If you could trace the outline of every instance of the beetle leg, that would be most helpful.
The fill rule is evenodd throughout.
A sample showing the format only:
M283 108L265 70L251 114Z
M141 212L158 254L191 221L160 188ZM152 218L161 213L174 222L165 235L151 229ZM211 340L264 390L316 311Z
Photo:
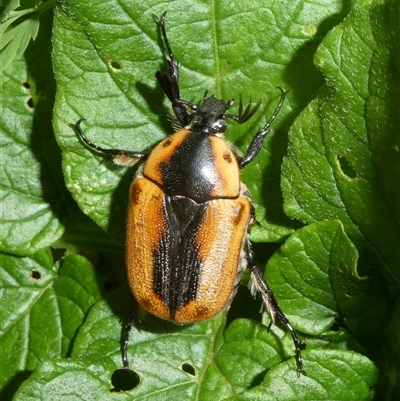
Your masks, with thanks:
M143 160L147 158L148 154L140 152L116 149L109 149L101 147L95 144L88 139L83 132L81 126L81 122L86 120L82 118L75 123L77 124L71 124L72 127L75 128L82 140L89 146L98 151L111 156L112 159L115 164L125 166L132 166L138 162L139 160Z
M269 129L279 112L285 99L287 92L280 87L277 88L281 91L281 97L279 102L274 112L268 121L266 125L259 130L254 136L247 150L246 154L242 160L240 164L240 168L242 169L254 159L260 151L262 147L264 140L266 136L270 131ZM243 115L246 115L247 110L249 108L248 106Z
M267 283L263 275L256 265L253 254L250 247L250 243L247 241L247 252L249 264L249 268L251 272L250 288L253 295L257 292L261 294L264 306L271 317L271 323L275 323L277 320L288 330L292 337L295 349L295 356L298 372L305 374L303 362L301 355L301 342L298 338L296 332L283 312L280 308L271 289Z
M134 326L138 327L140 331L140 329L146 326L141 318L139 313L140 307L136 300L134 299L133 307L127 321L125 328L122 351L122 357L124 369L129 373L130 373L129 361L128 356L128 349L130 337L130 332Z
M192 118L185 105L193 106L190 102L181 101L180 97L179 80L179 66L174 57L167 35L165 25L165 21L166 11L159 18L153 14L156 23L160 26L163 38L168 54L169 58L167 61L169 67L168 72L163 72L157 71L155 75L163 90L166 95L171 102L174 113L181 125L181 127L185 127L191 122Z
M135 305L130 314L125 328L125 332L124 337L122 355L123 353L123 365L125 370L129 373L130 373L129 361L128 356L128 347L129 343L130 333L135 322L137 309L136 305Z

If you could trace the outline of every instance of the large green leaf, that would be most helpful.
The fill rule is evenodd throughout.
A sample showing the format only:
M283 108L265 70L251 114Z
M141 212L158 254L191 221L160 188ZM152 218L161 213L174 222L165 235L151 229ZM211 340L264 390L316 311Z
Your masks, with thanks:
M182 94L185 99L198 102L207 88L221 98L263 99L260 111L244 127L231 123L226 135L243 153L253 134L271 114L278 100L277 84L291 91L258 158L242 174L253 195L258 223L252 230L252 240L281 242L303 223L317 223L296 232L269 262L266 276L281 306L307 347L303 354L308 376L297 378L290 335L275 326L268 334L264 325L250 320L234 320L225 331L224 317L181 329L149 317L147 328L131 333L130 362L141 381L132 391L118 394L111 390L128 390L130 381L121 370L120 343L130 303L126 290L98 303L74 340L84 312L66 322L65 313L75 311L74 301L59 308L41 308L34 334L26 329L17 345L2 333L2 355L11 355L4 368L6 388L1 395L9 398L33 368L40 366L19 390L16 399L134 399L140 393L146 399L218 399L371 399L377 382L376 369L368 359L349 350L355 350L373 359L384 372L377 398L396 399L400 370L395 357L399 350L398 253L398 140L393 127L398 126L398 59L389 56L398 52L396 1L360 1L341 25L353 2L269 1L233 3L167 2L62 2L55 14L53 60L58 89L54 113L55 134L63 156L63 171L67 185L81 209L112 236L104 235L80 213L64 188L58 148L52 141L51 122L54 92L44 84L53 77L49 61L51 22L44 18L36 42L29 46L26 58L17 60L4 71L2 99L2 160L2 243L4 252L31 256L40 248L51 244L68 246L69 252L92 248L115 249L115 240L123 242L127 191L134 172L113 166L81 143L69 124L84 116L83 128L90 139L103 146L141 150L148 149L171 132L170 107L154 78L155 69L165 69L161 48L162 42L151 15L168 10L167 27L174 51L182 67ZM113 271L101 269L102 279L90 272L89 264L82 258L75 259L73 272L82 272L94 287L115 286L116 272L122 276L122 260L106 254L99 265L112 265ZM48 257L48 287L60 300L84 297L85 287L69 286ZM3 306L10 274L25 278L25 263L9 263L5 255L0 276L4 286L0 295ZM291 131L289 156L284 165L283 188L289 220L284 214L280 186L281 162L287 148L287 131L298 114L317 92L317 97L302 114ZM242 289L227 318L230 323L233 316L257 316ZM19 315L18 302L7 302L1 319L7 322ZM275 245L256 244L256 260L265 260ZM319 47L316 60L330 87L325 89L323 76L315 67L312 59L325 34L339 23ZM29 369L20 355L38 354L37 360L29 359ZM14 293L29 293L20 279ZM66 349L73 350L71 360L65 360ZM32 267L36 257L23 258ZM357 266L357 250L362 258ZM54 337L46 341L52 328ZM57 241L65 226L66 234Z
M337 27L325 38L316 55L316 62L326 76L328 89L322 91L297 120L290 132L289 155L285 158L283 166L283 187L287 214L308 223L338 218L342 221L349 236L357 245L364 262L376 265L391 285L398 286L400 281L399 213L400 177L399 128L400 81L392 53L398 45L397 39L392 33L398 28L398 21L390 17L391 13L399 12L399 3L395 8L385 1L361 1L346 21Z
M12 62L8 68L1 72L1 117L0 121L1 139L1 211L2 229L0 230L1 250L21 255L32 254L44 247L52 244L62 235L64 228L60 219L66 214L58 180L62 180L59 152L52 133L51 118L55 89L50 60L50 45L51 19L47 19L48 25L24 57ZM39 55L37 51L39 47L43 50Z
M377 370L368 359L358 354L342 350L314 350L304 353L307 364L307 376L297 376L294 359L283 363L287 343L284 349L277 333L267 333L266 327L258 323L243 319L234 321L224 334L224 315L196 325L178 327L150 317L146 319L146 328L141 330L132 329L129 351L130 366L136 379L134 388L130 391L117 385L117 376L125 376L125 383L130 379L121 369L121 327L119 318L129 315L129 297L126 291L119 290L107 298L107 302L101 301L93 308L76 341L71 361L54 360L44 363L20 389L14 400L58 400L66 397L70 400L117 399L169 400L174 398L189 400L241 399L262 400L336 399L349 400L371 400L371 388L377 379ZM277 363L276 368L270 370L264 380L265 371Z
M161 38L151 14L161 15L167 9L167 27L171 43L181 66L182 97L197 102L201 101L204 91L209 90L218 97L229 99L242 94L245 100L262 98L263 108L251 122L240 127L232 123L226 135L244 151L250 142L251 136L270 115L278 102L280 93L273 88L279 86L292 90L274 126L276 133L270 137L257 160L244 171L244 179L253 195L259 224L252 235L258 240L280 241L292 231L297 224L284 217L279 186L280 162L286 148L285 128L293 119L291 113L309 99L322 83L322 79L312 65L313 54L327 27L323 22L330 15L344 13L341 2L329 2L329 6L297 1L286 4L266 1L262 7L258 4L236 3L234 7L224 1L213 6L189 1L169 4L146 1L134 6L128 1L90 2L70 1L69 15L61 9L57 11L54 34L54 62L58 89L54 117L55 128L58 142L63 152L63 167L67 186L84 212L113 235L122 239L128 189L133 173L103 162L104 158L82 144L70 124L85 116L87 120L83 125L84 132L95 143L105 147L144 151L172 132L167 116L172 112L153 76L156 70L166 68L160 48ZM298 23L290 24L294 17Z
M399 43L398 16L400 12L400 3L393 1L360 1L354 8L347 19L328 34L317 51L315 61L326 77L326 85L295 122L290 131L288 156L284 159L282 181L286 214L307 223L338 218L343 223L346 233L356 246L360 256L358 272L342 269L332 272L330 279L337 310L352 333L362 338L380 337L379 341L384 347L366 346L378 362L384 354L386 361L382 365L381 398L397 399L400 393L398 356L400 351L399 303L398 298L400 282L400 221L399 216L400 182L400 138L399 134L400 114Z
M86 314L90 308L100 297L99 285L91 264L82 257L77 255L68 257L63 261L60 270L58 264L54 264L50 249L45 249L31 257L13 257L8 255L0 254L0 290L2 306L0 320L1 324L0 351L2 356L0 389L5 400L10 397L21 382L44 361L53 357L66 357L79 328Z
M1 85L2 95L0 99L1 115L0 123L1 153L0 161L1 171L1 213L0 248L3 252L21 255L32 255L44 247L56 244L74 248L81 244L85 250L89 248L115 248L117 244L105 236L104 232L81 212L65 187L61 164L60 152L54 137L52 123L55 92L55 84L51 59L52 14L46 14L42 19L42 27L35 42L30 44L23 57L17 58L2 72Z

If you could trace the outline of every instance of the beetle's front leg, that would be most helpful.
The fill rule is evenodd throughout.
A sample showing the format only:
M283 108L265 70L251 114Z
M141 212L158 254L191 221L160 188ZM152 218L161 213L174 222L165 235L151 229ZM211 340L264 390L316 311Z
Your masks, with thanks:
M172 49L167 36L165 25L165 20L166 12L164 12L159 19L156 15L152 15L159 26L160 26L162 35L167 51L169 58L167 61L169 67L168 72L163 72L157 71L155 75L158 81L162 87L164 92L170 101L174 112L181 126L184 127L188 125L192 119L185 106L185 102L182 102L180 98L179 79L179 66L173 55Z
M298 372L305 374L303 362L301 355L301 343L297 336L296 332L283 312L280 308L271 289L265 279L263 275L256 265L249 241L247 243L247 251L249 266L251 273L250 289L253 295L260 294L262 298L265 308L271 317L271 323L278 321L290 332L295 348L295 356Z
M247 150L246 154L243 158L240 163L240 168L242 169L254 159L260 151L263 145L263 142L266 136L270 131L269 129L279 112L285 99L287 92L280 87L277 88L281 91L281 97L279 102L274 112L264 127L261 128L254 136Z

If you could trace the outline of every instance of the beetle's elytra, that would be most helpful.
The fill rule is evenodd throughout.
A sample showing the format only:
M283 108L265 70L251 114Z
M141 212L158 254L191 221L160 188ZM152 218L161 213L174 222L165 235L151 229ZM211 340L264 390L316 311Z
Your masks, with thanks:
M86 138L81 128L81 119L76 124L76 129L85 143L98 151L112 156L114 162L121 165L133 165L139 160L145 160L144 165L140 167L130 188L127 225L126 258L128 281L133 294L139 305L156 316L179 323L191 323L211 318L229 307L238 287L243 269L250 268L252 289L261 294L263 302L273 321L278 320L291 334L294 344L298 370L303 372L303 364L300 352L300 343L294 330L278 305L272 292L255 263L247 233L254 220L249 191L240 179L240 171L257 156L271 125L279 111L287 93L280 88L282 94L275 111L265 126L255 134L244 157L239 156L224 139L227 118L241 124L250 119L259 108L260 102L251 108L251 103L244 109L241 97L237 116L226 112L234 100L226 102L205 94L200 106L180 98L179 69L166 34L165 13L159 18L154 17L160 28L168 54L168 72L156 71L156 77L172 105L174 113L181 128L158 144L149 154L124 150L103 148L94 144ZM124 367L128 369L127 349L129 330L133 323L133 319L128 323L124 349Z

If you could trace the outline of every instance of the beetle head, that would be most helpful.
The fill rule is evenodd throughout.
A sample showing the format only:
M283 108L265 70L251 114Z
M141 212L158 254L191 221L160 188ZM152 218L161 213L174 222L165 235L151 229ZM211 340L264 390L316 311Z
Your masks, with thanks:
M226 128L226 118L225 113L231 102L226 103L224 100L219 100L213 95L204 99L202 104L200 107L196 108L193 117L193 119L190 125L193 131L200 130L205 133L211 135L225 132Z

